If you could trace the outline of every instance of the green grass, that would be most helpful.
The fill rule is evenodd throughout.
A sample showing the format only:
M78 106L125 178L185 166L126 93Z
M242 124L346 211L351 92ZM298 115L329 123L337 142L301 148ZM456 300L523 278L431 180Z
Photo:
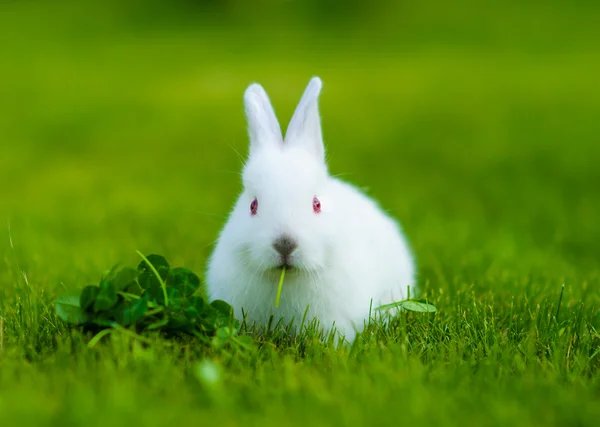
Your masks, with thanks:
M215 7L210 14L181 1L168 8L143 7L137 2L88 10L80 6L7 2L0 4L0 36L3 52L0 70L0 220L0 249L5 261L0 268L0 312L4 325L0 355L0 425L173 425L206 422L234 425L426 424L431 425L596 425L600 416L600 221L600 143L600 60L595 5L529 2L491 10L472 3L465 7L390 6L383 2L367 14L354 2L338 21L329 1L316 12L292 3L270 11ZM129 337L113 334L89 351L86 346L90 337L67 327L55 316L52 301L61 291L96 283L102 271L119 261L131 266L140 262L135 252L164 254L171 262L202 273L213 243L239 189L240 157L248 148L241 102L244 88L256 79L266 87L284 128L310 76L319 74L324 82L321 109L331 171L368 190L402 223L417 256L420 286L439 311L435 315L403 314L388 325L375 324L350 348L338 348L309 334L291 339L281 328L257 339L256 352L204 347L193 341L173 342L152 336L152 346L144 348Z

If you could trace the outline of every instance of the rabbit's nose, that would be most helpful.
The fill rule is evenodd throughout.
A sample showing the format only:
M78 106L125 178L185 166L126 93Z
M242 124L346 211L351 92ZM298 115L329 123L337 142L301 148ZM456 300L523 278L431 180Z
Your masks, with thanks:
M296 241L289 236L283 235L276 239L273 245L275 249L280 255L284 257L288 257L294 250L297 246Z

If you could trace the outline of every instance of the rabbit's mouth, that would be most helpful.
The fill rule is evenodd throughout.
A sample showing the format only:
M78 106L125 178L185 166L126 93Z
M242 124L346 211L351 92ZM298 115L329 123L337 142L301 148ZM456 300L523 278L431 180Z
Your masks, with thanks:
M275 269L280 271L281 270L285 268L287 270L291 270L296 268L295 263L296 260L294 255L286 255L284 256L280 256L278 260L278 262L275 266Z
M289 262L284 262L282 263L276 267L277 270L281 270L285 268L287 270L295 269L293 265L288 263Z

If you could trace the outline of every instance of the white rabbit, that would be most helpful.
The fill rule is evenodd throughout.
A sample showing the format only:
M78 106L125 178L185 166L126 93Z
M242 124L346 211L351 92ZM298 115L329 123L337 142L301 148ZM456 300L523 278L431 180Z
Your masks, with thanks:
M377 203L352 186L329 175L326 163L318 106L318 100L322 85L320 78L314 77L310 81L290 122L284 140L268 96L259 84L251 84L245 92L244 99L250 143L249 156L242 172L243 190L229 217L210 258L206 277L210 299L223 299L233 305L236 317L241 318L243 311L249 323L267 324L272 314L275 322L283 318L286 323L292 320L297 327L307 312L306 320L317 318L325 331L338 330L351 342L368 321L372 307L405 299L407 286L415 286L415 269L412 255L397 223L380 209ZM279 308L274 306L280 273L284 265L286 272Z

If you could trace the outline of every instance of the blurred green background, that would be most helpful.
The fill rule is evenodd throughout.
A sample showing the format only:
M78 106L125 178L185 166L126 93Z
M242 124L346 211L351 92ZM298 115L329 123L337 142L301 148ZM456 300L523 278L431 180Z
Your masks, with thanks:
M600 35L598 2L518 1L491 2L345 1L321 0L299 1L158 1L96 2L0 1L0 211L5 232L0 242L10 266L16 259L34 282L52 294L61 287L79 286L116 261L136 262L135 249L162 253L177 263L201 270L240 187L238 174L247 146L241 94L253 80L264 85L284 128L310 76L319 75L324 81L321 112L331 171L366 189L401 221L414 248L423 286L446 289L465 284L481 290L498 290L537 279L555 288L566 280L577 288L584 282L598 285L597 257L600 252L599 195ZM1 280L11 284L15 276L5 271ZM10 228L15 251L8 245Z
M462 425L596 425L598 418L598 352L593 353L600 322L600 167L600 3L579 1L335 1L331 0L121 1L85 2L0 0L0 255L0 315L6 322L0 351L0 425L104 425L115 424L176 425L191 421L224 419L221 425L271 421L272 425L348 423ZM262 348L258 356L226 356L227 351L211 353L211 359L223 364L225 405L197 388L190 372L195 361L192 350L169 352L158 339L147 352L117 336L96 352L81 347L82 336L65 328L52 313L52 300L62 290L97 282L100 272L117 262L137 265L136 250L164 254L171 262L200 272L240 188L239 172L248 147L241 96L254 80L266 87L284 129L311 76L322 77L321 114L331 171L368 191L401 222L416 254L422 288L437 299L438 316L378 338L369 337L354 353L303 343ZM561 315L579 326L584 312L585 346L577 348L578 329L551 322L562 283L566 283Z

